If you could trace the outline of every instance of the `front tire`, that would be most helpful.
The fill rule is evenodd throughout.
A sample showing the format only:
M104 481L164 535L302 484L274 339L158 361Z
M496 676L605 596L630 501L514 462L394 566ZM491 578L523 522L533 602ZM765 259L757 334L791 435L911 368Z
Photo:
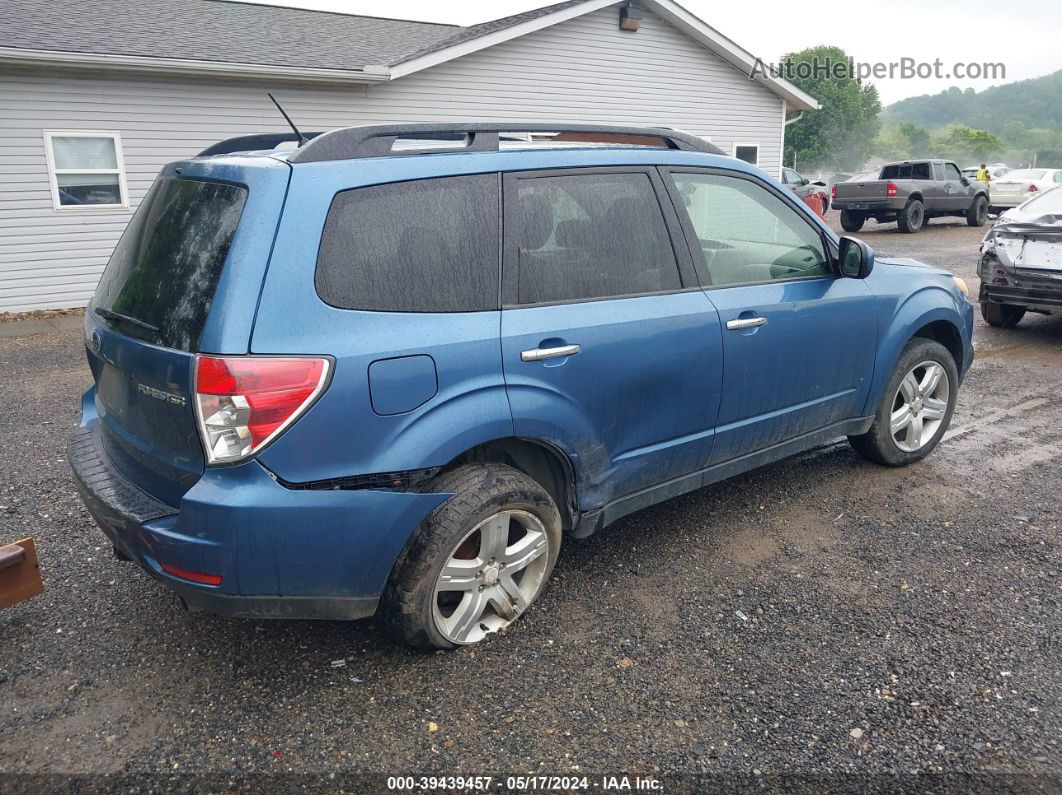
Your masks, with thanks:
M925 220L925 211L923 203L916 199L908 202L906 206L900 212L897 217L897 222L899 230L904 233L912 234L918 232L924 224Z
M866 220L865 214L847 210L842 210L840 214L840 222L843 229L849 232L857 232L861 230Z
M391 632L407 644L424 649L450 649L478 642L488 635L506 628L528 609L545 587L557 558L562 536L560 514L552 498L536 481L512 467L496 463L468 464L434 478L424 489L433 492L451 492L455 495L433 511L419 526L393 572L380 605L380 617Z
M982 317L986 323L994 327L1004 328L1016 326L1026 314L1026 308L1014 305L994 303L982 303L980 308Z
M966 213L966 220L968 225L972 227L979 227L983 226L987 218L988 212L988 204L987 199L983 196L978 196L968 209Z
M905 466L925 458L935 448L949 426L956 401L959 382L957 366L949 351L941 344L928 339L916 338L909 341L901 354L878 407L871 428L863 435L847 437L853 448L867 459L886 466Z

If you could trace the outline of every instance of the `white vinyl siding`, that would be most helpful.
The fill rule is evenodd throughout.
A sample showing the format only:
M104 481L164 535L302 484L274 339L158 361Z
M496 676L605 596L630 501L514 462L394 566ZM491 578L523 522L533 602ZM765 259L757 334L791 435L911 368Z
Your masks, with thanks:
M387 83L341 86L273 81L230 81L67 70L3 69L0 78L0 312L83 305L92 294L104 266L127 221L163 164L192 156L221 138L286 129L265 91L273 91L302 131L321 130L361 123L438 120L549 120L672 126L706 138L728 153L736 142L760 141L759 167L772 174L779 173L783 100L648 12L636 34L618 29L618 9L615 5ZM110 130L120 135L129 208L54 207L44 136L45 131Z

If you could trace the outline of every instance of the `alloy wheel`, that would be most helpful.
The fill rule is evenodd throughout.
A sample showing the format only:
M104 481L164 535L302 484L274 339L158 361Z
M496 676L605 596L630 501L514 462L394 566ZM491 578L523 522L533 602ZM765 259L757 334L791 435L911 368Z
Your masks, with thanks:
M913 367L904 377L894 397L890 421L890 431L894 442L900 450L910 453L918 451L932 440L943 422L948 408L950 389L949 377L943 365L933 361L925 361Z
M470 644L506 627L527 609L542 589L549 560L549 539L542 522L528 511L508 510L494 514L478 524L450 553L435 585L433 615L437 629L453 644Z

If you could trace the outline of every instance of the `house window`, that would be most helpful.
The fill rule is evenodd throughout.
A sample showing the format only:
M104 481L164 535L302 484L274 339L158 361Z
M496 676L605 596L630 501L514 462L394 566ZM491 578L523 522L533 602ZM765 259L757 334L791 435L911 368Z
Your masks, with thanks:
M44 131L45 145L53 204L56 210L95 208L123 208L128 206L128 199L120 134L108 132L62 131Z
M746 144L744 143L735 143L733 151L733 156L738 159L753 165L758 165L759 144L753 143Z

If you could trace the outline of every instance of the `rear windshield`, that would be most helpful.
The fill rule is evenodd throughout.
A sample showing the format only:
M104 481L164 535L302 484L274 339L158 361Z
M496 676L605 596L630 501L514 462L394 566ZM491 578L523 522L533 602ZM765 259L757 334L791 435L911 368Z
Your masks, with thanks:
M897 180L906 179L930 179L930 167L928 163L915 163L913 164L894 164L883 167L880 177L882 179L893 179Z
M1045 176L1047 170L1039 169L1021 169L1007 172L1007 176L1008 180L1013 179L1042 180Z
M165 347L187 351L196 351L224 264L246 200L247 189L237 185L172 178L158 179L137 210L109 260L92 305L95 312L124 333Z

